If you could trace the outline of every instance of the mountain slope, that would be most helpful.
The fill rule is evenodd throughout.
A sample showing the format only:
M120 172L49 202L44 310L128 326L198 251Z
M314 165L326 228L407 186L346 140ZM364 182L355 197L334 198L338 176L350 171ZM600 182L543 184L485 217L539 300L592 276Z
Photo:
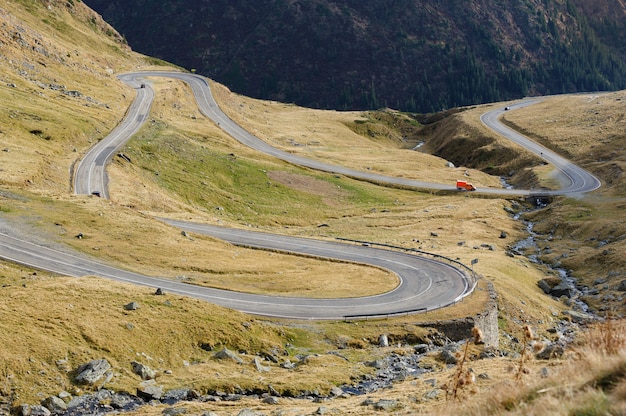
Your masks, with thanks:
M0 98L4 110L0 115L0 160L1 171L0 184L35 187L49 191L68 190L71 165L78 155L77 151L88 147L105 132L111 129L123 114L131 97L124 98L124 90L113 74L128 69L141 62L141 58L130 50L121 36L93 11L80 2L50 1L35 3L28 1L4 2L0 10Z
M246 95L322 108L355 109L389 107L412 111L426 112L454 106L511 99L527 95L625 88L626 82L625 51L602 30L605 20L611 18L611 33L624 33L624 19L612 19L625 11L624 3L606 0L607 7L596 7L590 1L534 0L482 0L469 2L417 0L385 1L316 0L304 2L289 0L230 0L163 2L156 3L145 0L87 0L88 4L99 12L122 33L136 49L198 71ZM588 24L584 12L591 8L593 25Z

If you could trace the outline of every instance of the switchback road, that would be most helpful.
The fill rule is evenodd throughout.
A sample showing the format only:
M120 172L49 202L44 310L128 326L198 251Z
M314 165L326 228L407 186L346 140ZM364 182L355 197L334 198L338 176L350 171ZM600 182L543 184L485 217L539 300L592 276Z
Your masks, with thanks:
M387 293L369 297L338 299L311 299L255 295L194 286L170 280L141 275L114 268L83 256L57 250L42 244L34 244L9 233L0 232L0 257L34 267L72 276L95 275L146 286L159 287L172 293L190 296L249 313L268 316L304 319L334 319L358 315L377 315L382 316L433 309L455 303L473 290L474 284L469 275L450 265L421 256L370 247L326 241L291 237L168 220L163 221L188 231L210 235L241 246L262 248L373 265L390 270L399 277L400 283L397 288ZM219 125L222 129L245 145L294 164L378 183L425 189L456 190L454 185L436 184L363 172L304 158L276 149L249 133L222 112L213 98L207 80L199 75L174 72L152 71L124 74L118 78L137 89L137 95L124 120L112 133L91 149L79 164L74 175L75 193L80 194L94 194L108 198L106 165L113 155L141 126L147 118L154 93L145 77L168 77L182 80L189 84L194 94L201 112ZM545 152L554 164L571 178L572 185L561 191L547 191L549 193L585 192L597 188L599 183L580 173L581 169L549 152ZM545 191L481 189L477 191L521 195L539 195ZM497 125L498 110L483 115L483 122L490 126ZM525 141L518 138L516 142L525 146ZM546 149L537 148L542 155Z

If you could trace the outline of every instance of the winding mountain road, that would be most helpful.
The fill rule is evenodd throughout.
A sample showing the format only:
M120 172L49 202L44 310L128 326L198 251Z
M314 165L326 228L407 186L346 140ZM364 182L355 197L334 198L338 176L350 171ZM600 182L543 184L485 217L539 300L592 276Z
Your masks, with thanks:
M80 255L58 250L42 244L35 244L3 230L0 221L0 257L16 262L70 276L94 275L151 287L159 287L169 292L197 298L252 314L299 319L337 319L359 315L382 316L410 313L443 307L457 302L472 291L475 285L469 274L448 264L425 257L396 251L336 242L293 237L162 219L169 224L187 231L209 235L237 245L269 249L366 264L390 270L398 276L400 283L394 290L377 296L337 299L317 299L255 295L196 286L138 274L118 269ZM424 189L455 190L455 185L436 184L363 172L308 159L276 149L249 133L222 112L213 98L207 80L199 75L175 72L148 71L119 75L120 79L137 90L137 96L120 125L89 151L78 165L74 177L75 193L80 194L95 194L108 199L106 167L111 158L141 126L148 116L154 93L146 77L167 77L182 80L191 87L201 112L242 143L259 151L298 165L372 182ZM540 191L480 188L475 192L483 192L520 195L550 195L590 191L601 185L596 178L564 159L522 136L513 138L510 132L496 120L502 110L495 110L483 115L482 122L551 162L570 179L571 185L560 191ZM515 106L531 105L534 101L525 101Z
M500 116L509 111L537 103L541 99L529 99L505 108L500 108L486 113L481 116L481 121L487 126L496 132L538 156L554 166L569 181L569 185L558 190L533 190L523 191L512 189L506 190L506 193L539 196L546 196L580 194L590 192L599 188L602 185L598 178L563 157L514 130L506 126L499 121ZM491 191L482 188L477 191Z

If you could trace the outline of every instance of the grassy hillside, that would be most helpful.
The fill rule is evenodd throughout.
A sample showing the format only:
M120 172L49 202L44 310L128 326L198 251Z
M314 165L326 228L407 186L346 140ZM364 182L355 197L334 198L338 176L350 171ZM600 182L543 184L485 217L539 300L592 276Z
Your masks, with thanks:
M374 371L363 363L394 352L408 354L411 343L426 342L438 337L419 323L472 316L487 303L484 281L494 282L498 295L503 351L520 352L507 334L520 337L524 323L548 340L566 305L543 295L536 281L555 273L522 257L506 255L509 247L526 235L524 225L510 217L522 203L470 194L449 195L387 188L299 168L256 153L235 142L199 114L188 87L172 80L150 80L158 94L149 122L110 164L111 200L73 195L71 188L72 166L88 148L116 125L135 94L116 80L115 73L166 65L132 52L109 26L80 2L6 2L0 10L2 44L0 96L7 109L0 116L0 226L36 240L71 249L129 269L211 286L258 293L329 297L372 294L392 289L397 281L386 272L372 268L238 248L202 236L186 236L152 218L157 215L320 238L346 237L418 248L468 261L479 258L476 270L484 278L477 292L456 306L424 315L360 322L276 322L177 296L154 296L153 291L112 282L95 277L67 278L0 261L0 334L4 342L0 354L0 409L25 403L32 404L65 390L76 396L90 389L72 384L73 371L84 362L105 357L113 366L115 376L105 387L134 393L141 379L130 371L132 360L142 361L159 372L158 383L168 388L191 387L200 391L275 388L278 392L312 390L324 392ZM499 186L499 178L469 167L447 168L445 159L410 150L418 141L438 139L411 116L391 111L375 113L317 111L235 95L219 84L211 84L223 110L254 133L281 148L358 168L394 175L449 182L465 174L481 186ZM623 199L621 179L604 173L610 164L586 163L587 152L579 157L609 184L605 191L579 200L557 199L553 207L585 203L596 208L586 221L590 230L601 221L620 231L619 211L604 216L604 202ZM419 379L410 379L390 391L374 393L371 400L394 395L408 412L447 412L444 397L425 401L419 398L433 389ZM483 369L493 376L476 384L483 392L502 382L518 382L505 368L519 363L512 355L495 360L473 360L471 364L477 374ZM292 372L276 365L261 375L249 362L253 355L279 350L284 358L314 355L305 365ZM477 108L437 122L445 130L449 124L473 141L492 136L477 124L477 115L487 108ZM237 414L242 407L260 407L258 402L192 405L224 414ZM221 346L245 353L245 365L217 361L212 355ZM344 414L364 414L373 409L360 407L361 398L332 402ZM284 399L280 407L287 412L315 412L319 404ZM608 143L622 131L618 111L598 134ZM431 356L432 376L440 387L454 371ZM385 349L376 346L380 334L388 334L395 344ZM531 384L544 364L535 363L524 381ZM570 358L549 362L550 369L567 368ZM587 110L574 100L552 105ZM122 307L134 300L142 306L134 312ZM532 132L530 121L509 119ZM142 414L162 412L163 406L141 410ZM520 154L492 137L514 157ZM480 146L471 146L467 153L480 154Z

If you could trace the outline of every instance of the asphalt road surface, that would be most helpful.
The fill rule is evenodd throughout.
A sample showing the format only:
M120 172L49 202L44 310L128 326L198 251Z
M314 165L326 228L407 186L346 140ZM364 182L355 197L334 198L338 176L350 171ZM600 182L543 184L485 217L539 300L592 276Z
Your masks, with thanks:
M568 183L568 185L558 190L528 190L526 194L529 195L544 196L574 194L586 193L598 189L602 184L595 176L554 152L543 146L533 141L527 137L506 126L499 121L499 117L506 112L521 108L538 102L541 99L528 99L508 107L500 108L486 113L481 116L481 121L487 126L498 133L535 154L558 169ZM510 189L506 191L514 194L519 193L519 190ZM477 191L491 191L483 188Z
M238 245L263 248L372 265L390 270L398 276L400 283L394 290L376 296L336 299L318 299L257 295L203 287L184 283L169 279L147 276L112 267L81 253L73 253L64 247L55 247L50 244L30 242L15 233L7 223L0 219L0 256L6 260L64 275L77 277L93 275L152 288L160 288L168 293L193 297L219 305L258 315L298 319L341 319L363 315L374 316L387 316L435 309L455 303L471 292L473 283L469 275L447 264L407 253L343 243L285 236L168 220L163 221L188 231L210 235Z
M252 314L301 319L340 319L349 316L371 315L385 316L436 309L459 301L473 290L474 283L469 274L446 263L408 253L366 246L328 241L292 237L169 220L163 221L187 231L210 235L240 246L262 248L366 264L390 270L398 276L400 283L394 290L377 296L337 299L315 299L256 295L201 287L164 279L136 274L109 266L82 254L74 254L66 248L54 248L49 244L32 242L12 232L10 225L0 221L0 258L70 276L95 275L154 288L161 288L167 292L194 297ZM121 124L89 151L78 165L73 179L76 194L95 194L108 199L106 165L112 157L141 126L148 116L154 93L146 77L169 77L187 82L195 95L200 111L233 137L249 147L295 164L371 182L423 189L455 190L455 185L430 183L363 172L300 157L274 148L248 132L224 114L213 99L207 79L194 74L152 71L124 74L118 78L136 88L137 96ZM581 169L555 154L531 142L531 148L564 172L573 184L561 191L549 191L542 194L585 192L598 188L599 181ZM483 122L508 137L511 133L497 122L500 110L484 114ZM539 195L543 191L488 189L480 189L476 191L522 195ZM528 139L521 136L511 139L526 147ZM518 106L533 103L529 101Z

